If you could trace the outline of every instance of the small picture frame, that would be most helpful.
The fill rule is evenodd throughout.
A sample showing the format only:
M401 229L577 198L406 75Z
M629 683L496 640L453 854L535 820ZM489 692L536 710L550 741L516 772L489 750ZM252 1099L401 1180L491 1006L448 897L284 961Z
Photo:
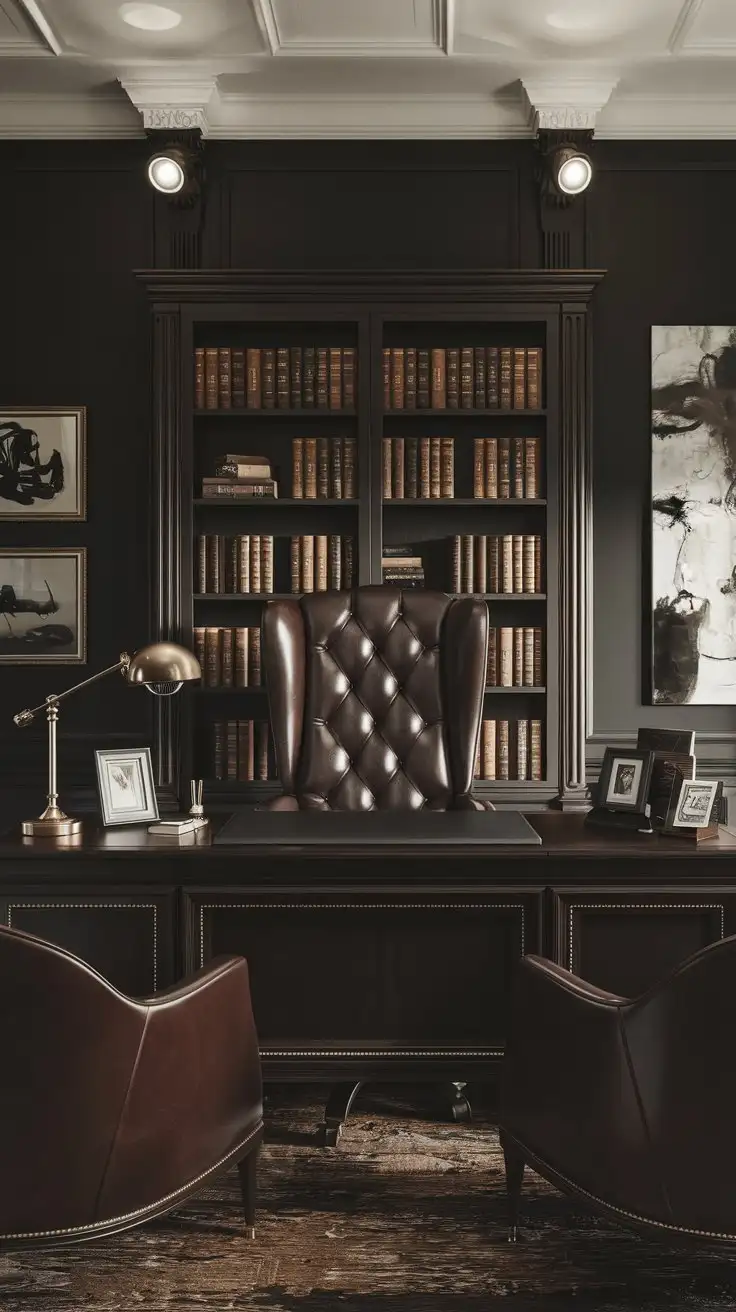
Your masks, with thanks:
M30 407L0 408L0 520L79 521L87 519L87 499L86 406L51 407Z
M722 782L687 777L679 768L675 770L663 831L673 836L683 836L708 837L717 835L722 789Z
M139 748L96 750L95 755L102 821L104 826L138 824L160 819L154 783L150 748Z
M18 546L0 548L0 664L27 665L77 664L86 663L86 548L42 548Z
M599 777L597 803L599 807L621 812L644 813L646 806L653 761L653 752L649 750L606 748Z

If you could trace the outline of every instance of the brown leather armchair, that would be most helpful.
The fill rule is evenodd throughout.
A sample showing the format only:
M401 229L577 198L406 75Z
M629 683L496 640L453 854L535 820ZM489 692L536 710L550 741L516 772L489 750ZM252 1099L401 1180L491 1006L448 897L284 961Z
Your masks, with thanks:
M541 957L527 956L519 963L512 1006L511 1025L502 1079L499 1127L505 1158L512 1239L516 1234L520 1193L525 1162L554 1185L618 1220L671 1239L678 1236L703 1242L736 1241L736 1197L732 1181L736 1165L734 1032L736 1028L736 936L702 949L641 997L630 999L600 990Z
M283 794L269 804L275 810L487 809L471 792L485 685L488 632L487 604L470 596L453 600L444 593L376 585L345 591L324 592L268 603L263 617L262 653L277 763Z
M175 987L139 1001L123 996L86 963L62 949L27 934L0 926L0 1046L4 1057L0 1086L0 1119L5 1128L0 1196L0 1248L65 1244L120 1231L172 1210L231 1164L239 1165L246 1225L254 1225L256 1155L262 1136L261 1071L245 959L223 956Z

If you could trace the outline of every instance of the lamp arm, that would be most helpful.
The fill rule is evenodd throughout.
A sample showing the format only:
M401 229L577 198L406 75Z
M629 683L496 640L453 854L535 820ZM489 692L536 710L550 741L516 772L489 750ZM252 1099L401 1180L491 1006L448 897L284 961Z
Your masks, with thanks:
M34 708L21 711L14 716L14 723L20 727L24 727L32 722L36 715L41 711L47 711L50 705L56 706L61 701L77 691L119 670L126 672L130 665L130 656L126 653L122 653L118 662L102 670L59 694L52 693L47 696L43 703Z

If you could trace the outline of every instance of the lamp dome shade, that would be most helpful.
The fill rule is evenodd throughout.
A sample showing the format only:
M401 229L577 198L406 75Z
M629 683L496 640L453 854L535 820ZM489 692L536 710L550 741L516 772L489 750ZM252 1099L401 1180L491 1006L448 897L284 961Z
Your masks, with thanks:
M181 645L169 642L160 642L145 646L133 655L127 674L128 683L147 685L173 683L180 685L184 682L196 681L201 678L201 668L199 662L193 653Z

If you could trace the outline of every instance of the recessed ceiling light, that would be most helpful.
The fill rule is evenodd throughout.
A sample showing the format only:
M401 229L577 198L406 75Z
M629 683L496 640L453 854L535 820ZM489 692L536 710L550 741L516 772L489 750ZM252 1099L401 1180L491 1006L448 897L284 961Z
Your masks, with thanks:
M172 29L178 26L182 20L182 14L170 8L155 4L143 3L125 3L119 7L119 12L122 19L131 26L148 31L162 31Z

